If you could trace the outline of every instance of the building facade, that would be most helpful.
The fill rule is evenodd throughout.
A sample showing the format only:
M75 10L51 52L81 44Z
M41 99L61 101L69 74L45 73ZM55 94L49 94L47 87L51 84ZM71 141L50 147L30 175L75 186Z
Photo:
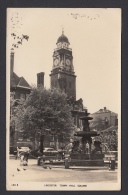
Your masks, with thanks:
M10 109L10 146L17 146L17 142L23 141L22 134L24 132L20 132L20 130L17 130L14 122L13 117L15 113L15 108L19 103L20 98L26 99L27 95L30 94L31 90L31 88L27 81L23 78L25 77L18 77L18 76L14 71L14 54L13 49L10 54L10 94L11 98ZM27 140L24 141L27 142ZM28 143L30 143L29 141Z
M117 126L118 124L118 114L113 112L109 110L105 107L104 108L99 110L99 111L96 112L91 114L91 116L93 119L90 124L90 126L93 130L93 128L97 130L103 130L108 128L112 126Z

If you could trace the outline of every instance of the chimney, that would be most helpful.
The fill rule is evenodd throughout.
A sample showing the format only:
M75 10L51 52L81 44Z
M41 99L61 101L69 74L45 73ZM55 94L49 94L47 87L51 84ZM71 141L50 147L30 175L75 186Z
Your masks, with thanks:
M37 74L37 86L38 88L41 84L44 88L44 74L46 73L43 72L41 72Z
M15 52L11 51L10 56L10 76L12 77L13 76L14 66L14 53Z
M104 111L106 111L106 107L104 107Z

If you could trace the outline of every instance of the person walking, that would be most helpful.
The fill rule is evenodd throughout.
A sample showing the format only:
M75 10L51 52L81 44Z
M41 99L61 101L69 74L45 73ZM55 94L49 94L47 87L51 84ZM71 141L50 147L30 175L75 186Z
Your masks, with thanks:
M29 151L25 151L24 154L24 158L22 159L28 163Z

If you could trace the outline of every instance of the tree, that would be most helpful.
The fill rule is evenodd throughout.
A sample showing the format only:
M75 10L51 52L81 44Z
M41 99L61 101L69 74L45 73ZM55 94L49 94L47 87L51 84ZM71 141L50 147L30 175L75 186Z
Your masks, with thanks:
M72 107L67 103L66 98L67 98L66 94L58 89L54 88L55 89L46 89L41 86L39 88L33 87L31 92L27 97L26 101L21 105L17 106L17 111L16 115L17 119L16 126L25 132L27 132L33 136L37 133L41 133L42 134L46 133L46 130L50 130L50 134L58 135L63 133L66 132L67 134L71 132L74 126L73 117L72 119L71 113Z
M101 135L97 137L96 140L99 141L100 141L104 144L106 144L108 150L111 151L117 151L118 149L118 130L113 130L111 131L104 131L100 134Z

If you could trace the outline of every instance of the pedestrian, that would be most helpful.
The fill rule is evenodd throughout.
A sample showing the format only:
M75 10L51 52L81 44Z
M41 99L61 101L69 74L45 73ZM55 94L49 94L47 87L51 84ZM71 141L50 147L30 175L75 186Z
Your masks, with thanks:
M25 152L21 152L20 155L20 161L21 165L26 166L28 165L28 163L29 151L23 151Z
M28 161L29 153L30 152L26 151L24 153L24 161L25 159L27 163Z

